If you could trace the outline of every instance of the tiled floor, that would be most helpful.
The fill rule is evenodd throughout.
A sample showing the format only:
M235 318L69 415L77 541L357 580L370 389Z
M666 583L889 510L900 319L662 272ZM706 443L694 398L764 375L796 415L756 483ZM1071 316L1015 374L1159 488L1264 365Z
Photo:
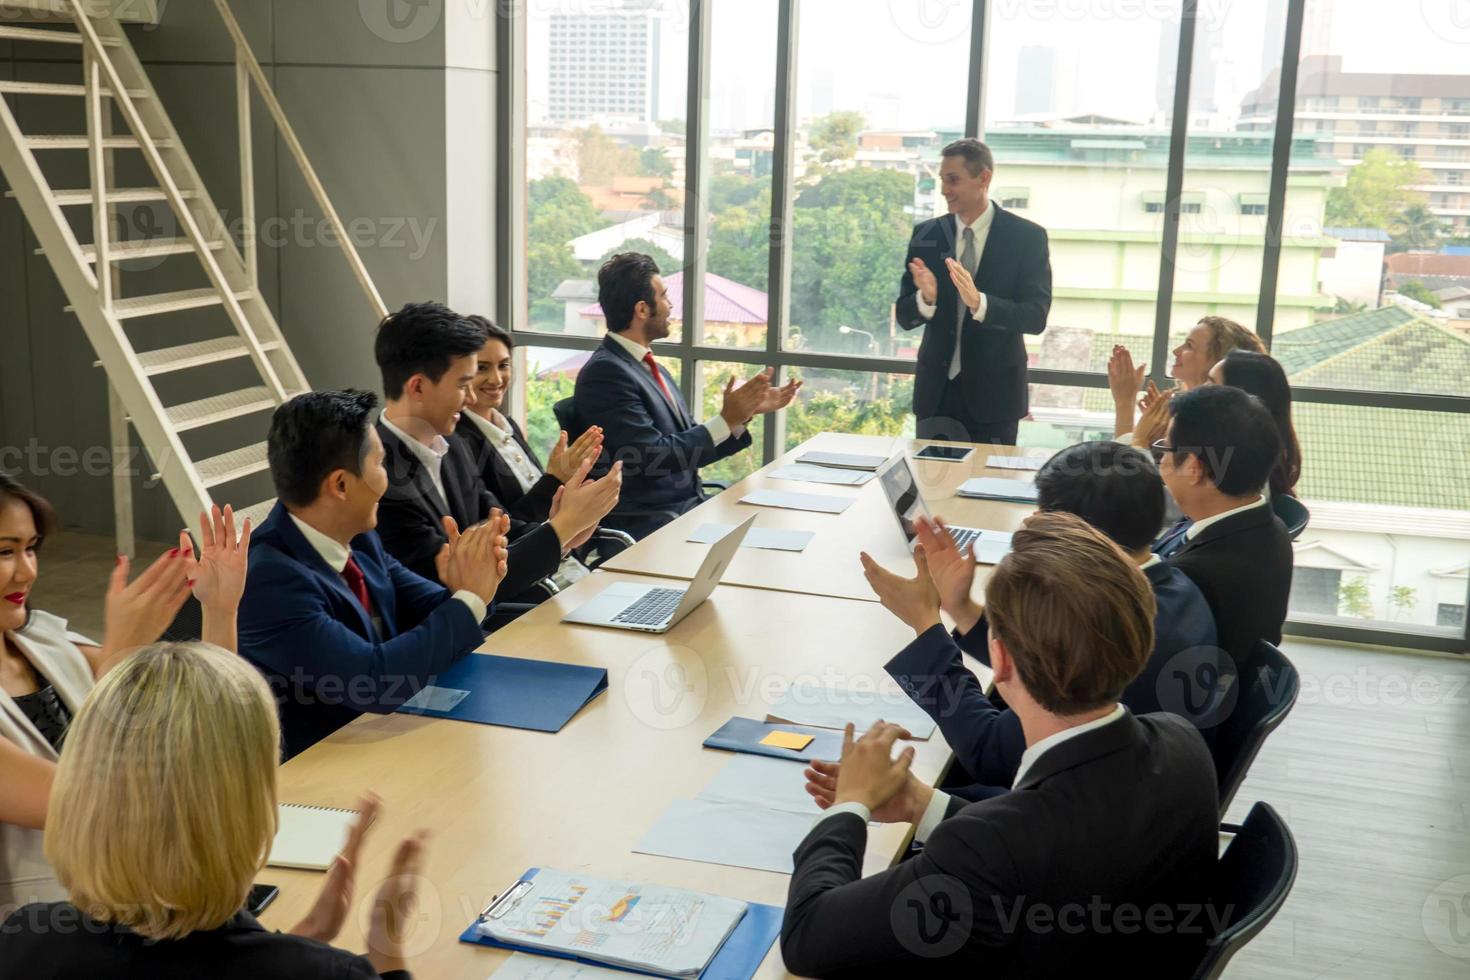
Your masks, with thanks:
M1302 674L1303 692L1291 715L1264 748L1232 806L1228 819L1239 822L1256 799L1273 803L1290 825L1300 849L1300 870L1293 892L1276 920L1230 965L1228 978L1371 980L1390 978L1461 980L1470 974L1470 661L1290 641L1284 648ZM114 557L110 538L63 533L46 544L35 604L70 620L74 629L101 638L102 596ZM172 545L140 542L139 567Z

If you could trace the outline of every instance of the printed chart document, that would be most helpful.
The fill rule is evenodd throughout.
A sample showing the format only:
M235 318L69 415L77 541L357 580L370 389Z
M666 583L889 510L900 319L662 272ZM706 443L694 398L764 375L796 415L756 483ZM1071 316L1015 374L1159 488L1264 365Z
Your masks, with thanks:
M874 473L865 471L831 468L797 463L781 467L766 474L772 479L798 481L837 485L862 486L874 478Z
M986 467L993 468L1023 471L1038 471L1043 467L1050 457L1044 456L1022 455L1018 456L1004 455L987 456Z
M875 685L856 688L838 685L824 687L813 681L792 684L768 710L766 721L842 730L849 722L853 723L859 736L880 719L904 727L918 740L927 740L935 730L935 722L898 687L880 688Z
M810 451L799 457L797 463L826 467L869 471L873 473L887 461L887 457L858 454L818 451Z
M843 512L854 503L855 498L768 490L754 490L741 499L740 503L762 506L836 514Z
M744 917L748 907L743 901L645 883L630 883L540 868L534 876L519 882L508 901L495 905L473 926L479 933L500 943L678 978L697 978Z
M794 872L793 851L811 829L813 815L766 808L758 805L705 799L675 799L655 824L633 848L636 852L723 865L742 867L788 874Z
M773 528L750 527L741 543L742 548L799 552L803 551L815 535L816 532ZM732 524L704 524L695 529L686 540L697 543L712 543L722 538L737 526Z

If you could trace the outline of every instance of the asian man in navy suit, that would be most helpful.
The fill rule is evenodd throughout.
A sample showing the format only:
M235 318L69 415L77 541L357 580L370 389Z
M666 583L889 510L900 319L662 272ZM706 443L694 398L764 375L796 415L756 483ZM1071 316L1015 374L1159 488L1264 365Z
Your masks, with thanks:
M377 398L367 391L305 392L277 408L268 436L268 458L279 501L254 535L238 628L240 653L264 673L278 699L285 756L292 757L365 712L390 713L484 640L480 625L506 573L506 519L495 511L487 522L462 534L446 519L447 541L435 561L442 586L412 573L386 553L375 532L378 504L387 486L383 447L372 422Z
M1154 646L1141 672L1127 684L1119 700L1137 715L1167 710L1184 716L1209 739L1217 722L1219 703L1178 687L1180 676L1193 686L1195 660L1215 662L1217 636L1212 612L1199 588L1184 574L1161 560L1148 549L1166 509L1163 481L1148 454L1112 440L1080 443L1055 454L1036 475L1039 510L1072 513L1109 537L1145 575L1156 603ZM1026 746L1018 716L987 698L974 674L962 663L961 650L989 664L989 632L984 608L970 597L976 561L958 551L948 533L926 522L920 529L919 578L908 580L892 574L863 556L868 577L883 603L892 609L901 602L900 594L935 589L944 608L958 626L953 634L932 630L918 637L885 665L888 671L935 720L972 782L955 790L957 795L975 799L1010 786Z
M665 284L652 257L631 252L612 255L598 271L599 301L609 332L578 375L573 400L577 434L594 424L603 427L605 453L592 474L600 477L615 462L623 462L622 497L605 522L640 539L705 500L698 469L734 454L752 445L747 426L755 415L778 411L790 403L802 383L796 380L774 388L769 370L758 373L737 388L733 376L725 386L720 412L702 423L697 422L670 373L654 360L652 344L669 336L672 310Z

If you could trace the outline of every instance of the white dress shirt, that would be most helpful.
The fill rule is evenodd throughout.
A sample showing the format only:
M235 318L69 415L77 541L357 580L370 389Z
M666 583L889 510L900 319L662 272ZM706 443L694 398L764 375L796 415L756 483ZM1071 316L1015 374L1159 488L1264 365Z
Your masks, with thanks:
M520 486L523 493L529 492L544 472L527 455L515 439L510 422L497 410L492 409L490 420L470 409L463 413L481 433L506 463Z
M973 231L975 240L976 268L968 270L973 278L976 274L994 218L995 208L993 201L989 201L985 210L967 225L963 223L958 214L954 214L955 234L955 257L957 261L963 253L963 231L967 227ZM932 319L937 309L937 304L929 304L923 299L922 294L916 294L916 303L919 314L926 320ZM988 308L987 294L980 292L978 304L969 310L976 321L983 322ZM937 277L948 274L946 270L931 270Z
M737 438L745 432L745 425L730 426L722 416L717 413L702 424L709 432L715 445L719 445L731 437ZM608 335L633 357L640 364L640 368L646 368L644 357L651 352L649 348L616 332L608 331ZM671 402L671 407L678 407Z
M351 555L351 549L321 532L296 516L288 512L290 519L325 563L340 575L344 570ZM477 623L483 621L487 613L486 603L476 594L467 590L458 590L451 597L460 601L470 609ZM381 617L375 614L373 618L373 626L379 638L383 636Z
M1186 540L1193 540L1208 527L1229 517L1257 508L1266 506L1268 501L1265 495L1261 495L1256 501L1223 512L1196 522L1189 527L1185 533Z
M1140 571L1145 571L1154 566L1162 563L1162 558L1156 553L1150 553L1149 558L1137 566Z
M1031 767L1044 753L1069 739L1102 727L1121 718L1124 713L1123 705L1117 704L1112 712L1100 718L1056 733L1028 747L1023 753L1012 787L1016 786ZM949 806L950 795L936 789L915 829L914 838L915 843L924 843L943 819ZM871 819L871 813L865 805L857 802L848 802L831 807L822 813L813 825L836 814L853 813L859 816L866 822Z
M380 416L380 420L390 432L403 442L422 464L428 473L434 486L441 498L447 505L442 476L442 462L449 449L449 444L443 436L436 433L431 444L427 445L407 433L389 419L385 413Z

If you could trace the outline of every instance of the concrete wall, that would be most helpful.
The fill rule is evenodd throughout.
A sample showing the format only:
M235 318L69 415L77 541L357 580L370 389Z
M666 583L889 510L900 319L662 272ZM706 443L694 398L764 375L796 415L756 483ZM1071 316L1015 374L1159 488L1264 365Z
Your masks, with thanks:
M232 8L390 310L412 300L437 299L468 311L491 312L495 293L495 5L451 0L420 5L336 0L230 0ZM78 321L61 310L66 302L45 258L32 255L35 244L15 201L0 200L0 380L0 464L53 499L68 526L106 533L112 529L111 481L104 467L66 465L72 454L107 445L106 385ZM257 98L254 111L256 196L262 289L313 387L380 387L370 348L376 318L329 233L297 167ZM232 221L241 215L232 45L211 2L162 2L159 24L129 28L133 43L219 209ZM0 42L0 78L79 82L74 54ZM10 96L21 125L28 132L84 132L79 100ZM135 329L167 331L135 342L147 348L225 333L221 310L140 321ZM139 534L165 537L180 519L163 489L144 485L153 467L139 459L134 495ZM188 255L127 273L128 295L204 285L197 261ZM199 396L223 385L257 383L250 372L227 367L211 374L174 380L165 400ZM54 187L86 187L85 154L46 162ZM262 414L219 436L235 446L262 438L269 418ZM220 489L243 506L270 495L267 479ZM151 176L135 170L137 153L119 155L119 184L152 185ZM171 220L161 205L129 216L136 224Z

